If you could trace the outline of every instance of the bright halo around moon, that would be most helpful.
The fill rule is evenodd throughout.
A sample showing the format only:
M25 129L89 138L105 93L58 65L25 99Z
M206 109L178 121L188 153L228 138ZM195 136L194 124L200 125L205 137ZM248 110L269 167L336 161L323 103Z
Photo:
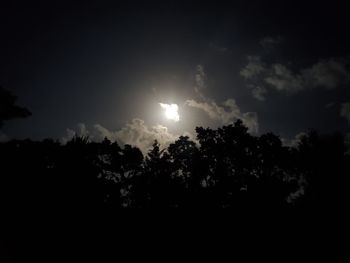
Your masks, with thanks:
M168 104L160 103L160 105L164 110L165 108L165 117L170 120L172 120L176 122L178 122L180 118L179 116L178 109L178 105L176 104Z

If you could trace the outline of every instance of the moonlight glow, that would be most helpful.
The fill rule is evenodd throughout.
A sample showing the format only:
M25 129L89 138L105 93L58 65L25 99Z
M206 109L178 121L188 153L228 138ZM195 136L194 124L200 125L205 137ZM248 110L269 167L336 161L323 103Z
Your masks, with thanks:
M165 114L166 118L172 120L176 122L179 121L180 118L178 112L178 105L176 104L166 104L160 103L160 105L164 110L165 108Z

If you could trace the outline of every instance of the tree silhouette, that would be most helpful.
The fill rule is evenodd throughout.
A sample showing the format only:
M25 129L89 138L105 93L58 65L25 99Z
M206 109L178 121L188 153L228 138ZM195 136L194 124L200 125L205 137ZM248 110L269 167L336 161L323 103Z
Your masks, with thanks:
M249 132L240 119L233 124L214 129L198 127L196 141L191 141L187 136L182 136L163 150L156 140L146 156L136 147L129 145L120 146L106 138L101 142L93 142L87 137L76 136L64 145L49 138L38 143L30 140L14 140L0 144L1 172L1 192L3 205L8 208L27 209L31 208L64 210L80 208L104 207L112 209L125 207L142 208L233 208L248 207L254 209L266 208L283 209L316 209L322 211L338 210L342 212L349 202L349 191L350 157L346 153L348 149L341 134L320 135L314 130L305 135L295 147L283 145L279 137L271 133L253 136Z
M0 85L0 129L3 125L3 121L5 121L17 118L23 118L27 117L31 115L31 113L28 109L15 105L17 98L17 97L13 95L2 87Z

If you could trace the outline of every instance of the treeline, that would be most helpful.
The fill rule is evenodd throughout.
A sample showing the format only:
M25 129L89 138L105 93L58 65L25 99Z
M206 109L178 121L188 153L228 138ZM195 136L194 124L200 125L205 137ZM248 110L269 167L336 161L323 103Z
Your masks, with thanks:
M50 139L39 142L28 140L15 140L0 144L1 174L1 198L4 205L12 209L31 208L54 209L104 207L115 209L126 207L137 208L242 208L310 209L343 209L348 206L349 197L350 157L343 136L339 134L321 135L314 131L310 131L294 146L284 146L279 137L271 133L256 136L250 135L240 119L235 124L216 129L196 127L197 143L183 136L165 149L161 149L156 141L145 157L138 148L128 145L122 147L106 138L101 142L93 142L84 137L75 137L65 145Z

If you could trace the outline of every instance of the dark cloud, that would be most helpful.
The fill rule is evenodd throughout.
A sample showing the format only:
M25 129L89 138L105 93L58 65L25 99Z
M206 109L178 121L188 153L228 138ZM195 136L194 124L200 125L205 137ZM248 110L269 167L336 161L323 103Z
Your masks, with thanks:
M240 75L244 77L248 82L251 81L247 86L251 89L254 97L260 100L264 100L269 90L274 90L288 94L293 94L308 89L320 88L329 89L334 89L343 85L350 83L350 61L346 58L336 58L322 59L309 67L299 69L298 71L293 71L290 66L279 63L269 64L263 62L261 58L257 56L248 56L248 64L240 71Z
M322 87L328 89L335 89L341 85L350 83L350 62L348 58L332 58L328 59L321 60L309 68L304 69L300 70L304 80L304 87L307 88L308 86L312 88L318 87Z
M261 101L264 101L265 99L265 94L267 93L267 89L263 86L252 86L252 93L253 97Z
M333 107L333 105L334 107L336 103L334 102L330 102L326 104L325 107L328 108L328 109Z
M267 36L268 37L264 37L261 41L260 39L260 44L263 48L267 49L271 49L280 44L283 43L284 39L282 36L273 37Z
M230 51L227 47L216 45L218 44L210 43L209 46L213 51L220 53L227 53Z
M267 75L264 79L264 81L267 85L267 87L270 87L278 91L289 93L289 94L297 92L305 88L304 85L304 81L302 76L298 74L294 74L287 66L280 64L273 64L275 65L271 65L270 69L267 69Z
M267 70L267 65L264 63L262 61L260 56L249 56L247 57L248 63L240 72L240 75L244 77L246 79L251 79L256 77L263 73Z

